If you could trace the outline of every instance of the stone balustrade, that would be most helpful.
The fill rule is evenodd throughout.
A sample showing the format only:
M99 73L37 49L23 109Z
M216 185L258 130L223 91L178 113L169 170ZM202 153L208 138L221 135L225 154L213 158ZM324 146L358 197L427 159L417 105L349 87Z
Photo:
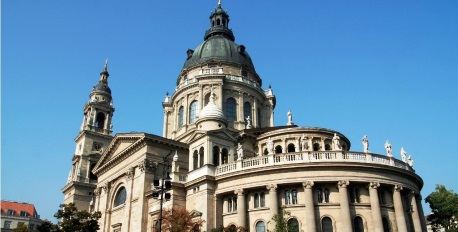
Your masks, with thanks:
M312 152L299 152L291 153L273 154L265 156L260 156L236 161L232 163L220 165L216 169L216 175L221 175L238 171L270 166L305 163L335 162L344 163L366 163L390 166L414 172L414 170L407 164L399 160L382 155L370 153L357 152L349 151L351 152L333 151L314 151Z

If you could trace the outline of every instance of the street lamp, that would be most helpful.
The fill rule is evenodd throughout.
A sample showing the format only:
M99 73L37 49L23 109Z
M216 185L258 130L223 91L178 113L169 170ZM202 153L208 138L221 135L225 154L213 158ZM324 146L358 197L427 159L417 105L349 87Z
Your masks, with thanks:
M163 213L163 211L162 213L164 197L166 201L167 201L171 199L171 195L168 191L170 190L172 186L171 182L170 173L168 171L171 166L170 161L169 159L173 151L169 151L171 152L167 155L163 157L163 163L162 178L161 180L157 179L153 179L153 187L154 187L152 196L156 199L160 198L160 206L159 227L159 231L162 231L162 227Z

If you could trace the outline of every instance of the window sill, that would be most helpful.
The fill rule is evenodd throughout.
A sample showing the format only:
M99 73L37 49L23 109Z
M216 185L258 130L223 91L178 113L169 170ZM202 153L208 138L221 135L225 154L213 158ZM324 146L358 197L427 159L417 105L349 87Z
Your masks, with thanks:
M292 208L305 207L305 204L290 204L286 205L283 205L282 208Z
M125 207L125 203L123 204L122 204L113 208L112 208L111 212L115 212L120 210L124 208Z
M223 213L223 217L224 216L236 215L237 213L237 211L233 211L235 212L231 212Z
M247 211L249 212L254 212L258 211L269 210L269 207L260 207L256 208L252 208Z

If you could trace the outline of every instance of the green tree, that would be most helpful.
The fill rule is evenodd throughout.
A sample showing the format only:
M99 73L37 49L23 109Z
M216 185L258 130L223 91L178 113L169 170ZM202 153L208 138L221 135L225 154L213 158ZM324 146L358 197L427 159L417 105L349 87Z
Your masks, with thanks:
M162 231L171 232L195 232L200 231L202 226L205 221L199 217L194 216L184 208L176 207L177 208L168 209L164 210L163 215L162 227Z
M99 229L98 220L101 216L101 212L96 212L92 213L85 211L78 211L74 204L70 203L71 204L64 204L60 205L60 208L54 216L59 220L58 226L59 224L60 231L65 232L95 232Z
M60 232L59 227L51 222L47 220L44 220L41 225L40 224L37 228L38 232Z
M426 197L425 201L428 203L433 213L427 219L431 221L433 228L437 229L441 227L445 229L446 232L458 232L458 194L453 192L452 190L447 190L445 186L441 185L437 185L436 190Z
M17 227L14 230L13 228L13 232L29 232L27 225L26 225L23 223L18 223Z
M290 213L284 210L281 210L280 212L272 217L272 220L275 224L274 230L272 231L269 230L269 232L286 232L291 231L292 228L288 228L287 218L288 219L290 215ZM269 222L270 224L270 221Z

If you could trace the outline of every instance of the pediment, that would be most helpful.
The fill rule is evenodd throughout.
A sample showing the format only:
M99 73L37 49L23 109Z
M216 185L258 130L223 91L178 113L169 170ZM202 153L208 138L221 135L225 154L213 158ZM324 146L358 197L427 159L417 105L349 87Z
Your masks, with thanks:
M120 154L125 152L140 142L141 142L144 137L144 135L132 134L123 134L121 135L116 135L107 148L102 154L102 156L97 164L94 169L97 173L99 168L105 166L103 165L107 163L119 156Z
M225 130L216 130L214 131L196 131L193 135L192 134L187 142L189 144L190 144L202 138L203 137L209 136L210 137L214 137L225 140L236 142L237 140L238 139L229 132Z

